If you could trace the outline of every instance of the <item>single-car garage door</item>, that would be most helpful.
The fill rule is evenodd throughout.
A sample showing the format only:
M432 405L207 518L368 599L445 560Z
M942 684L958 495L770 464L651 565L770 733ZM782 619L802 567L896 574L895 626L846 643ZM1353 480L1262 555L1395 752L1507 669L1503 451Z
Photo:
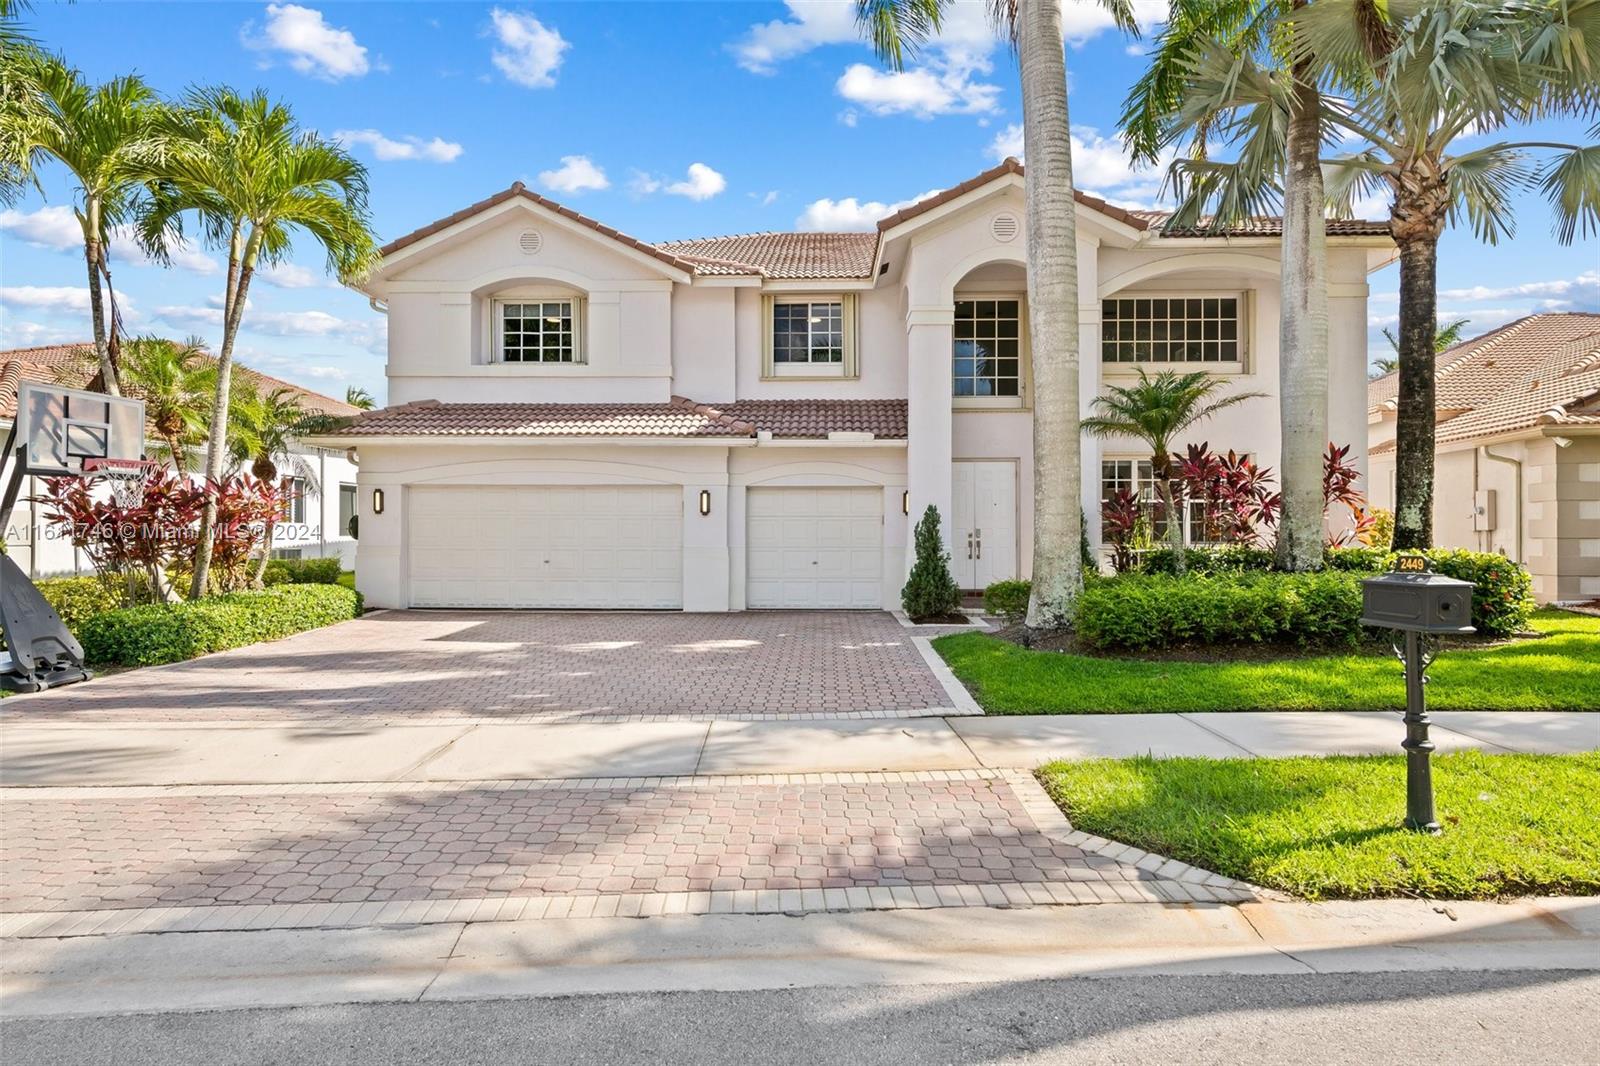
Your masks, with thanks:
M681 608L682 602L682 491L680 487L592 486L422 486L411 489L409 501L409 546L410 604L421 607Z
M877 488L784 488L753 488L747 491L747 603L750 608L880 608L883 540L882 490Z

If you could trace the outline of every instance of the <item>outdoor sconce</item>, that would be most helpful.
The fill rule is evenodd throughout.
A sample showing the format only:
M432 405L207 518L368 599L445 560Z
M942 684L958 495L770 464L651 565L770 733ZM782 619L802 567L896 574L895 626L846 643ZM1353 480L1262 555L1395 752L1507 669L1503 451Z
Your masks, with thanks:
M711 508L711 494L709 490L702 489L699 493L699 513L703 516L709 516Z
M374 515L383 514L385 505L384 492L382 489L373 489L371 499L371 508Z
M902 492L902 511L903 515L909 515L909 490Z

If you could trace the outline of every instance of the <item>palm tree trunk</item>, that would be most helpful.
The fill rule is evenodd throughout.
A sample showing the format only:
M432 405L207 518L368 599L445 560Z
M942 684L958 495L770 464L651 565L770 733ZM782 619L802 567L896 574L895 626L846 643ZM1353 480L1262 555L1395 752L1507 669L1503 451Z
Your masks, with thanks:
M253 236L238 267L236 287L227 297L223 336L219 351L216 370L217 376L207 444L205 471L207 494L202 513L194 560L194 571L190 594L191 599L201 598L207 590L217 508L216 485L221 479L226 450L233 350L252 274L256 246ZM229 276L234 277L234 266L230 261Z
M1183 529L1183 518L1172 490L1172 473L1170 461L1165 452L1158 452L1153 456L1152 471L1157 483L1157 491L1167 519L1166 538L1174 560L1174 572L1179 575L1185 574L1187 567Z
M1399 368L1396 438L1396 500L1393 545L1396 550L1417 550L1432 547L1431 524L1435 461L1435 368L1433 336L1436 326L1436 268L1437 238L1422 236L1400 243Z
M1315 85L1307 82L1309 63L1295 64L1294 110L1287 131L1279 328L1282 509L1276 551L1276 566L1285 571L1309 571L1323 566L1323 541L1322 454L1328 438L1328 331L1326 235L1324 219L1324 190L1320 164L1320 95ZM1303 7L1306 0L1296 0L1294 7Z
M1060 4L1049 0L1018 0L1015 26L1019 51L1026 151L1025 196L1027 283L1033 371L1034 515L1032 586L1026 624L1031 629L1060 629L1071 625L1083 578L1079 547L1082 519L1080 492L1079 331L1076 234L1068 105Z
M277 516L275 510L273 519L266 524L261 555L254 564L250 580L252 587L261 588L264 583L264 573L270 558L274 537Z
M86 230L85 245L85 256L88 278L92 327L96 356L100 372L102 392L118 397L122 394L115 366L111 358L107 334L103 292L101 282L101 262L102 246L97 236L90 236Z

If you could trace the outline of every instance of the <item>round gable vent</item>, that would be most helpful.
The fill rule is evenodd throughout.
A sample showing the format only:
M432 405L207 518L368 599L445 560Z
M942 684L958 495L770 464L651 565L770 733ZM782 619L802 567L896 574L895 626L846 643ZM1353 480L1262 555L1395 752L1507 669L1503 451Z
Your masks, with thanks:
M994 239L1002 243L1013 241L1020 231L1020 222L1014 214L1004 213L994 217L991 224L991 232Z
M530 230L522 233L519 238L519 245L523 253L529 255L537 254L541 250L543 241L542 235L538 231Z

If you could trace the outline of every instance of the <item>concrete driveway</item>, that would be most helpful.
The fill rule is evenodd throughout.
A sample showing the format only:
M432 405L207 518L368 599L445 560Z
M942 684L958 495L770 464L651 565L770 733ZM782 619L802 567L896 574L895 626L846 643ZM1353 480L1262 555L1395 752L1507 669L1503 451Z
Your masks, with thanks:
M736 614L379 611L354 621L173 666L131 671L37 696L5 700L0 717L10 721L93 721L123 718L148 722L357 720L363 724L438 719L550 720L579 719L898 717L948 711L953 703L897 619L882 612L756 612Z

